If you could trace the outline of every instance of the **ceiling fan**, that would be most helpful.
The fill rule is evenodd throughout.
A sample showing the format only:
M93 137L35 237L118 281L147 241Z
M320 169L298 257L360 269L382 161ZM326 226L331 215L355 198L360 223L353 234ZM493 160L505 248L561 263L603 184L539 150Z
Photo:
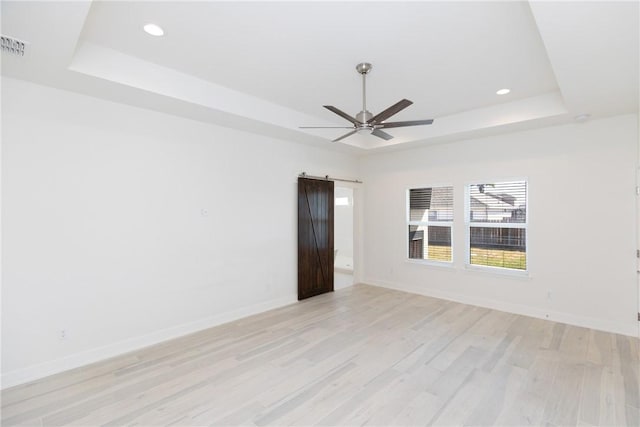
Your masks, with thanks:
M423 125L431 125L434 119L392 122L384 122L389 118L412 104L412 101L404 99L379 113L374 115L366 109L366 76L371 70L373 66L369 63L361 63L356 66L356 71L362 75L363 97L362 110L353 117L333 106L328 105L324 105L325 108L342 117L352 123L352 126L303 126L299 128L308 129L332 128L349 129L353 130L333 140L334 143L359 132L368 132L375 136L388 141L394 137L381 129Z

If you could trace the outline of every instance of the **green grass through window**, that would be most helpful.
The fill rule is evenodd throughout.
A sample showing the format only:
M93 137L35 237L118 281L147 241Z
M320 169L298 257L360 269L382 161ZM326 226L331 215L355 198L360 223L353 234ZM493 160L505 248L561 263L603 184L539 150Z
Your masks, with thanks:
M450 262L452 259L451 250L451 246L444 246L428 245L428 259L433 260Z
M494 249L471 248L471 264L475 265L497 267L508 268L522 270L526 270L526 253L522 251L517 251ZM452 259L451 247L433 245L429 245L428 250L428 259L433 260L450 262Z
M492 249L471 248L471 264L476 265L507 268L523 270L526 270L526 253L521 251L516 251Z

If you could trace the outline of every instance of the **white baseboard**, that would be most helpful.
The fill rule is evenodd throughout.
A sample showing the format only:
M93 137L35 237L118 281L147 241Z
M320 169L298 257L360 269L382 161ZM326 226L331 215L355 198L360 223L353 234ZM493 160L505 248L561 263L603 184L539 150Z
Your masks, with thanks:
M630 324L622 324L604 319L581 316L560 312L554 312L535 307L483 298L452 293L435 290L412 285L393 283L381 280L370 279L362 282L365 284L413 293L441 299L463 303L531 317L554 321L557 322L635 337L639 337L639 329L638 325Z
M192 333L249 316L291 304L297 302L297 297L293 295L264 302L223 313L196 321L183 324L93 349L74 354L58 359L1 374L1 388L4 389L42 378L51 375L97 362Z

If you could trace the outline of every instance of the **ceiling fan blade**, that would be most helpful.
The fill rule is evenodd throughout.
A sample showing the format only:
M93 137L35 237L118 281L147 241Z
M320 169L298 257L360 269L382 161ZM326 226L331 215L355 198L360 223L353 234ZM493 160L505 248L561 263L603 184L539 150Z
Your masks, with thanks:
M367 121L367 123L372 124L380 123L404 109L413 104L413 102L407 99L403 99L385 110L377 114Z
M353 126L301 126L297 128L304 129L353 129Z
M389 140L393 138L393 136L379 129L374 129L371 133L371 134L376 136L385 140Z
M333 140L332 142L337 142L354 134L357 133L357 130L353 130L353 131L347 133L338 138Z
M326 105L323 107L329 110L349 121L355 125L361 124L360 122L351 116L335 107Z
M433 123L434 119L430 119L426 120L420 120L408 121L392 122L382 123L378 125L380 128L393 128L410 126L429 125Z

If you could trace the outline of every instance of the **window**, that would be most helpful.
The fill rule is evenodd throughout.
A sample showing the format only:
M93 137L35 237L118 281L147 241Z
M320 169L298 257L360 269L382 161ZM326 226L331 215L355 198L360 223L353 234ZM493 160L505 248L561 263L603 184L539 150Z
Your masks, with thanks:
M523 180L518 181L483 183L468 185L466 190L466 218L468 245L469 250L467 262L472 265L503 268L517 270L527 270L526 244L527 220L527 182Z
M453 198L453 187L449 186L418 188L408 190L408 213L407 218L408 224L408 258L413 259L418 259L448 262L452 262L452 244Z

